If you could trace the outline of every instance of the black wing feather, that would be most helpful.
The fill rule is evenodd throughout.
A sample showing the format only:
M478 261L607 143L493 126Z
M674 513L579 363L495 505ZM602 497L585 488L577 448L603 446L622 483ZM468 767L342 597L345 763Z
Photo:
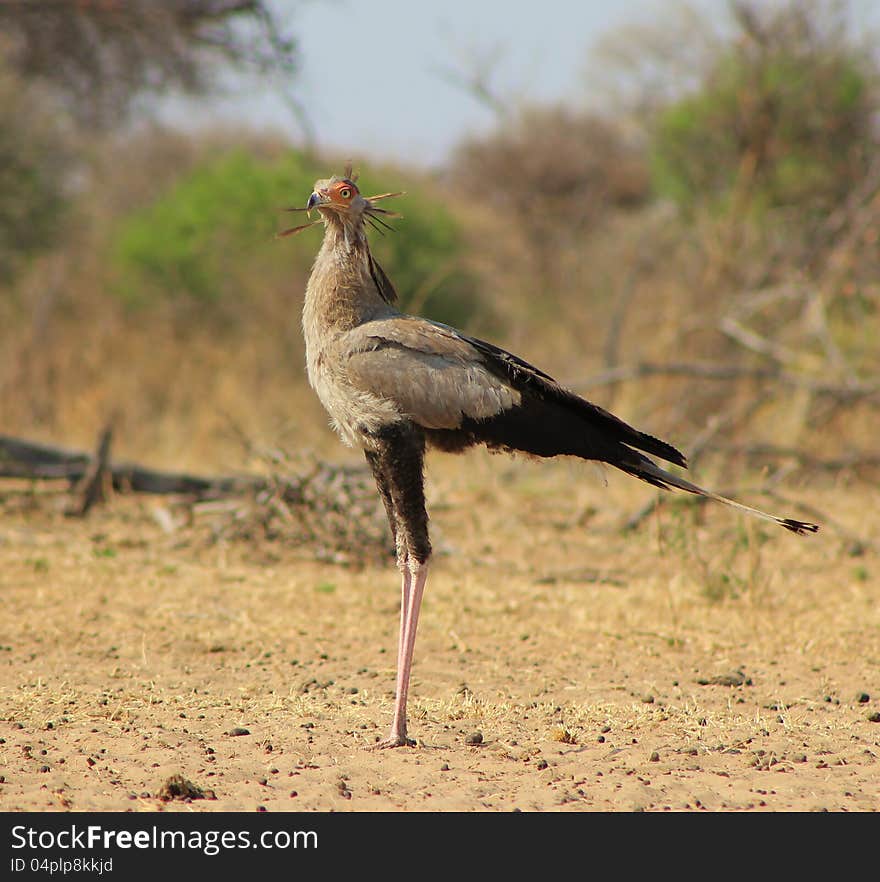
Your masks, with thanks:
M392 283L377 261L373 257L369 251L367 251L370 274L379 294L386 303L391 304L396 302L398 298L397 293Z
M534 396L541 401L556 403L599 432L606 434L609 442L621 443L682 467L687 467L686 457L673 446L648 434L638 431L614 415L563 387L550 376L522 359L494 345L475 338L464 337L480 352L486 365L493 373L506 379L521 391Z

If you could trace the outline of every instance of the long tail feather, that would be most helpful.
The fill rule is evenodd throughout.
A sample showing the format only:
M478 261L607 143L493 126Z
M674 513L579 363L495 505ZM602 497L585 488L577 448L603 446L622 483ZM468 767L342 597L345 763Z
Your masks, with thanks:
M719 502L742 512L777 524L792 532L799 534L814 533L820 529L818 525L789 518L779 517L743 504L700 487L663 469L644 457L640 457L638 462L618 465L625 471L632 475L664 489L677 489Z

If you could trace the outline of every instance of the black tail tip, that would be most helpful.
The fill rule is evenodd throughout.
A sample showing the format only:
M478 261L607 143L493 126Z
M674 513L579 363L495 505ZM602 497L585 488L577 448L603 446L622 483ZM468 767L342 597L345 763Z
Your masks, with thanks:
M793 519L786 518L780 519L779 523L785 528L797 534L802 535L808 533L815 533L819 531L819 526L811 523L798 521Z

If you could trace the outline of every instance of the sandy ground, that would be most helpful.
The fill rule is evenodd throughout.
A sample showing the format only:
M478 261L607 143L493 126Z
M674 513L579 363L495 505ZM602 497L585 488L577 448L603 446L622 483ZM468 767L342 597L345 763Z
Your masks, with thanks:
M57 491L23 495L14 487L0 488L0 690L0 811L373 811L800 810L873 811L880 806L880 642L880 493L863 485L789 486L787 504L745 493L744 498L796 517L826 516L819 536L798 537L718 508L664 505L631 532L619 528L654 492L616 474L604 485L589 466L523 462L473 453L467 461L435 457L429 485L436 553L417 644L410 719L415 748L370 751L391 720L399 586L393 565L354 568L318 562L305 550L274 542L210 541L189 525L168 532L176 512L169 500L118 497L83 521L62 516ZM162 799L175 775L203 791L205 799Z

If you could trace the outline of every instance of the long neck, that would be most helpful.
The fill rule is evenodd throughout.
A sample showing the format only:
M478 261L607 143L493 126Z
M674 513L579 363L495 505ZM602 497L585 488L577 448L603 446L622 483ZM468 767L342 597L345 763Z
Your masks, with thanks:
M380 313L388 312L388 306L382 298L371 274L369 249L363 228L346 227L334 221L327 221L323 243L315 261L306 291L303 315L303 323L307 345L325 335L352 328Z

